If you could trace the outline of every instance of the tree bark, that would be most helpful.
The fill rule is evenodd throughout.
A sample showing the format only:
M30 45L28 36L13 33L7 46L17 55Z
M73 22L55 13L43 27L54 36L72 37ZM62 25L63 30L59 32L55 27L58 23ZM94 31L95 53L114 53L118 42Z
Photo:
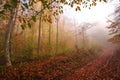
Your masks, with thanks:
M11 10L9 22L8 23L6 32L5 36L4 49L5 61L6 61L5 65L8 66L12 66L12 64L10 58L10 50L9 52L10 48L10 38L12 29L12 25L14 16L14 12L12 11Z
M12 49L13 47L12 42L13 34L15 26L16 26L17 16L19 5L18 6L15 10L14 17L14 19L12 25L12 29L10 35L10 44L9 42L10 48L10 54L14 53L11 51L13 51Z
M59 37L58 30L58 25L59 27L58 23L59 21L57 17L57 26L56 37L56 55L58 52L58 35Z
M38 48L37 51L39 55L40 52L40 48L41 36L41 32L42 20L42 14L41 12L39 21L39 25L38 38ZM41 11L42 9L42 2L41 4Z
M40 52L40 43L41 37L40 39L41 35L41 31L42 19L42 15L40 15L39 25L38 38L38 55Z
M49 26L49 43L48 41L49 47L49 54L51 51L51 27L52 27L50 23Z
M65 30L64 29L65 25L65 21L63 17L63 30L62 28L63 31L62 32L63 36L62 34L63 40L62 38L63 42L62 40L63 43L63 46L65 46ZM63 47L63 54L65 50L65 47Z

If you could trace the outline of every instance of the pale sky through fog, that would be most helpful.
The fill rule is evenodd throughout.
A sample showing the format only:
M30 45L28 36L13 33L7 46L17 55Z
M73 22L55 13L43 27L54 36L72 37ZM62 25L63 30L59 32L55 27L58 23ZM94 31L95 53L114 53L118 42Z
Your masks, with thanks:
M108 16L109 15L114 11L115 2L116 3L120 2L118 1L120 0L112 0L111 2L105 3L101 2L103 3L98 2L96 6L91 8L90 10L88 9L83 9L82 7L81 11L77 11L77 13L74 8L70 8L69 6L64 6L64 14L63 15L68 17L72 19L74 18L78 23L85 22L91 22L102 21L106 21L106 19Z
M97 23L95 27L94 27L89 30L88 29L88 34L89 38L95 41L96 42L101 43L105 44L103 43L108 43L107 40L110 36L108 35L109 33L107 28L105 27L108 26L107 19L111 18L108 16L111 15L114 11L116 5L120 4L119 0L110 0L106 3L102 3L98 2L96 6L91 8L90 10L88 9L81 9L81 11L77 11L76 13L75 8L72 8L68 6L64 6L64 12L63 16L65 16L69 18L70 19L72 20L68 20L74 22L73 20L75 20L77 24L78 25L79 25L84 22L89 23Z

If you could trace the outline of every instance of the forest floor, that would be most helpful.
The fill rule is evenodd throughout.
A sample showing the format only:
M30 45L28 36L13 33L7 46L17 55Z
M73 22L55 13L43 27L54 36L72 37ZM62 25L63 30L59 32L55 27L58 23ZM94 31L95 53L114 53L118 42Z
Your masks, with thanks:
M115 53L114 55L114 51L116 50L112 49L107 49L109 50L106 50L103 52L101 54L97 59L89 63L85 66L76 70L75 70L74 74L70 75L67 76L62 79L63 80L120 80L120 53Z
M71 54L71 53L68 55L63 54L58 56L54 58L46 59L35 61L30 62L29 64L16 66L14 67L5 68L5 69L1 71L0 76L0 80L120 80L120 53L118 52L117 51L114 55L115 50L113 49L108 49L104 51L98 56L94 57L88 54L80 54L82 53L75 54Z

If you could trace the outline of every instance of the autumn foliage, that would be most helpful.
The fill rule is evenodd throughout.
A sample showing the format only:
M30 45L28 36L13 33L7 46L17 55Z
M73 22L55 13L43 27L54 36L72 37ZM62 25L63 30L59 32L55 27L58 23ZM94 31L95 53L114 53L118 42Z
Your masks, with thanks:
M80 53L72 54L75 52L72 52L68 54L63 54L58 56L54 58L43 59L39 60L41 59L34 61L36 60L32 61L31 60L28 64L24 64L14 67L10 67L3 69L0 77L0 80L6 79L9 80L24 80L22 79L27 80L61 80L59 79L64 78L64 76L73 74L76 69L81 67L88 63L90 61L94 59L95 59L95 55L91 56L93 55L86 53Z

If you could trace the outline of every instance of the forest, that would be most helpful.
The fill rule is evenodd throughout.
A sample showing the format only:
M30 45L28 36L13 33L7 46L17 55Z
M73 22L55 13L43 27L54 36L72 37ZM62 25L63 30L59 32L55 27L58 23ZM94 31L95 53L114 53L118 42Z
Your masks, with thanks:
M120 0L0 0L0 80L120 80Z

